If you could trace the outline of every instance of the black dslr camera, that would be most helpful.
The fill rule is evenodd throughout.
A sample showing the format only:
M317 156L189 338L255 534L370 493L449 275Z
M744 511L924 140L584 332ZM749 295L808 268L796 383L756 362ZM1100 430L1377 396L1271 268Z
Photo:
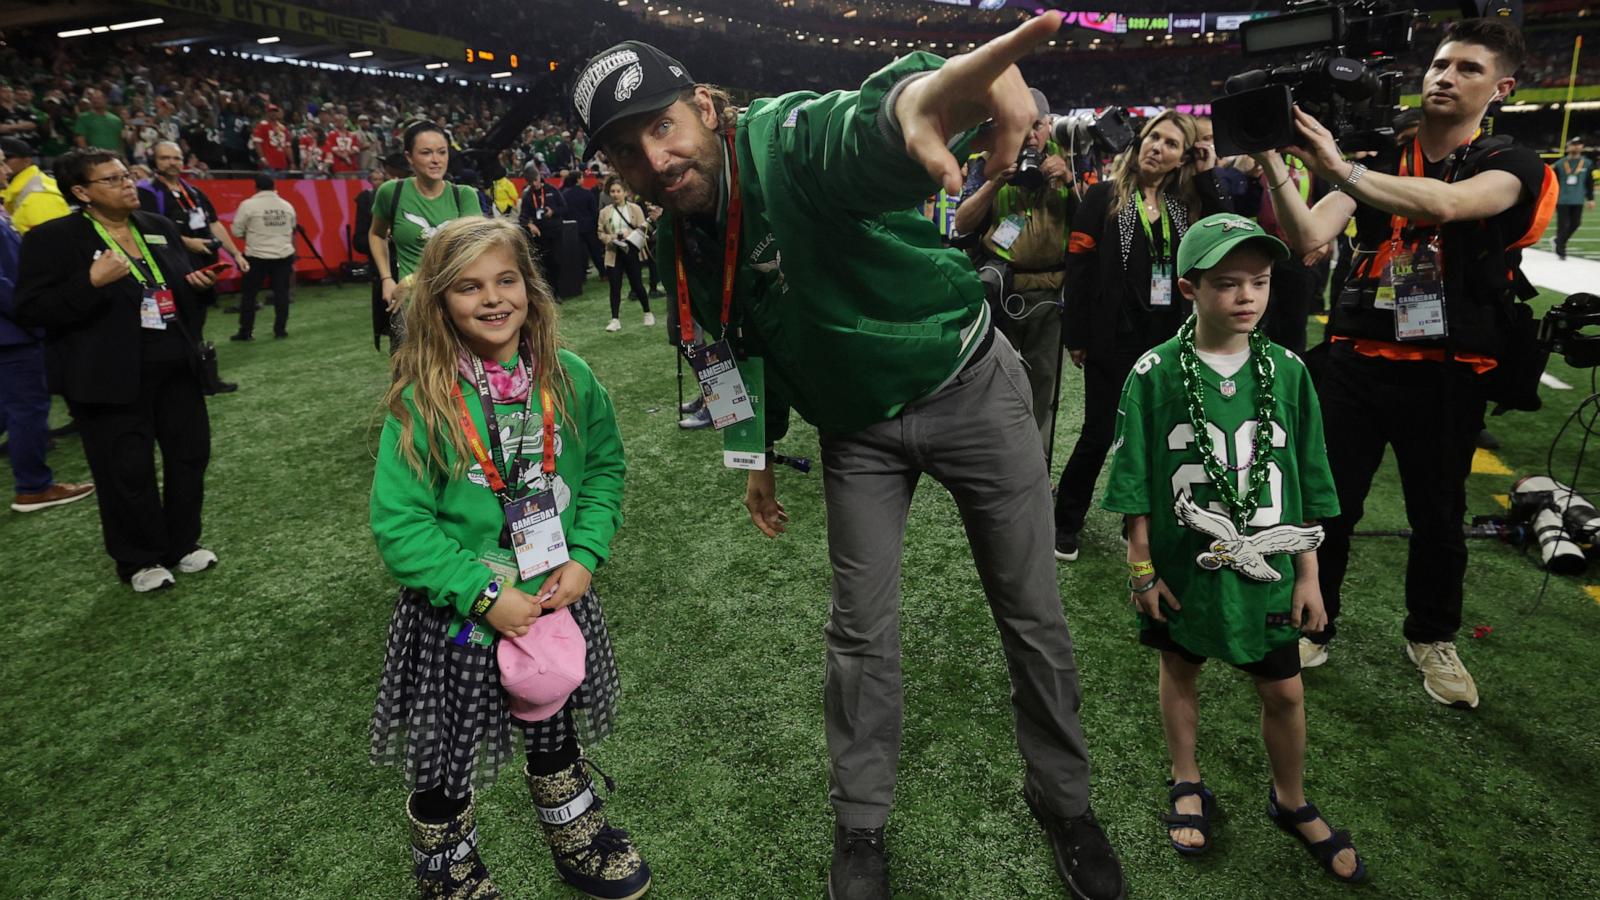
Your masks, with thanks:
M1025 191L1035 191L1043 186L1045 179L1039 167L1044 158L1043 148L1031 149L1023 146L1016 163L1016 170L1010 179L1011 184Z
M1262 151L1300 143L1292 112L1295 104L1330 130L1343 150L1393 150L1393 119L1401 92L1400 73L1389 68L1396 55L1413 48L1412 25L1420 13L1413 8L1393 8L1389 0L1351 0L1347 2L1315 6L1246 22L1239 29L1244 56L1251 57L1306 50L1294 63L1240 72L1224 82L1225 95L1213 101L1212 115L1219 157Z

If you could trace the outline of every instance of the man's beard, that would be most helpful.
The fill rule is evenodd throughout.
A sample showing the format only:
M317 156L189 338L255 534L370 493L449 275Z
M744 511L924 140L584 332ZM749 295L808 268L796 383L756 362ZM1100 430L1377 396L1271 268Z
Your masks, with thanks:
M685 162L663 174L654 177L652 186L655 196L647 199L671 212L682 215L714 215L723 176L724 158L717 133L705 128L695 160ZM661 189L661 184L680 174L685 174L691 170L697 175L695 183L670 194Z

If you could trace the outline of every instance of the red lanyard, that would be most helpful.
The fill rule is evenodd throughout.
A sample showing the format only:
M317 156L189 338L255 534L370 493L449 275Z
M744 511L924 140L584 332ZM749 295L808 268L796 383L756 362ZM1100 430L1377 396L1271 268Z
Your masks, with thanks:
M1420 138L1414 137L1410 151L1402 153L1398 173L1400 177L1425 177L1425 160L1420 144ZM1457 157L1446 170L1442 180L1449 184L1453 179L1455 169L1460 156L1483 132L1479 128L1473 136L1458 147L1453 156ZM1399 246L1402 233L1410 224L1408 219L1394 214L1391 218L1391 245Z
M737 158L732 129L726 133L728 152L729 180L729 198L726 219L726 235L720 318L722 333L719 337L725 337L730 321L742 216L742 200L738 179ZM685 349L694 343L694 322L691 315L689 290L684 260L685 250L683 231L685 223L681 220L675 224L677 285L680 333L680 342Z
M490 451L478 434L458 382L453 393L459 408L461 426L469 448L485 476L492 491L506 503L511 503L511 493L499 470ZM539 391L542 411L543 451L541 470L547 476L556 470L555 448L554 408L548 388L542 384ZM492 399L480 394L486 416L486 425L495 435L494 443L498 444L498 433L492 410ZM505 463L509 471L514 468L514 461L506 458Z

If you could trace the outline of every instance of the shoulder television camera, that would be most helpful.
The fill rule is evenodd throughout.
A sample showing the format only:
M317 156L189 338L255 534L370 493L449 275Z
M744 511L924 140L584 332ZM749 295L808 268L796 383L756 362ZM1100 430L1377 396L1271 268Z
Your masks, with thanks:
M1225 95L1214 100L1212 116L1219 156L1262 151L1299 143L1292 112L1295 104L1329 129L1344 150L1385 150L1393 147L1392 117L1398 110L1401 73L1390 68L1396 55L1413 48L1412 24L1420 13L1413 8L1394 8L1387 0L1354 0L1350 2L1316 6L1246 22L1239 29L1244 56L1253 57L1299 51L1304 55L1288 64L1245 71L1230 77L1224 84Z

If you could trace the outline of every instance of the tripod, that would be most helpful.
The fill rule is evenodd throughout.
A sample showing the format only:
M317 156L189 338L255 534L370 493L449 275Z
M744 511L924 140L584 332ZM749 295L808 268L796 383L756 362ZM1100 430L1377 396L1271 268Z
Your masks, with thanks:
M331 268L320 254L315 245L301 224L295 223L295 232L305 243L311 254L324 269L324 279L331 278L336 285L342 285L342 275Z

